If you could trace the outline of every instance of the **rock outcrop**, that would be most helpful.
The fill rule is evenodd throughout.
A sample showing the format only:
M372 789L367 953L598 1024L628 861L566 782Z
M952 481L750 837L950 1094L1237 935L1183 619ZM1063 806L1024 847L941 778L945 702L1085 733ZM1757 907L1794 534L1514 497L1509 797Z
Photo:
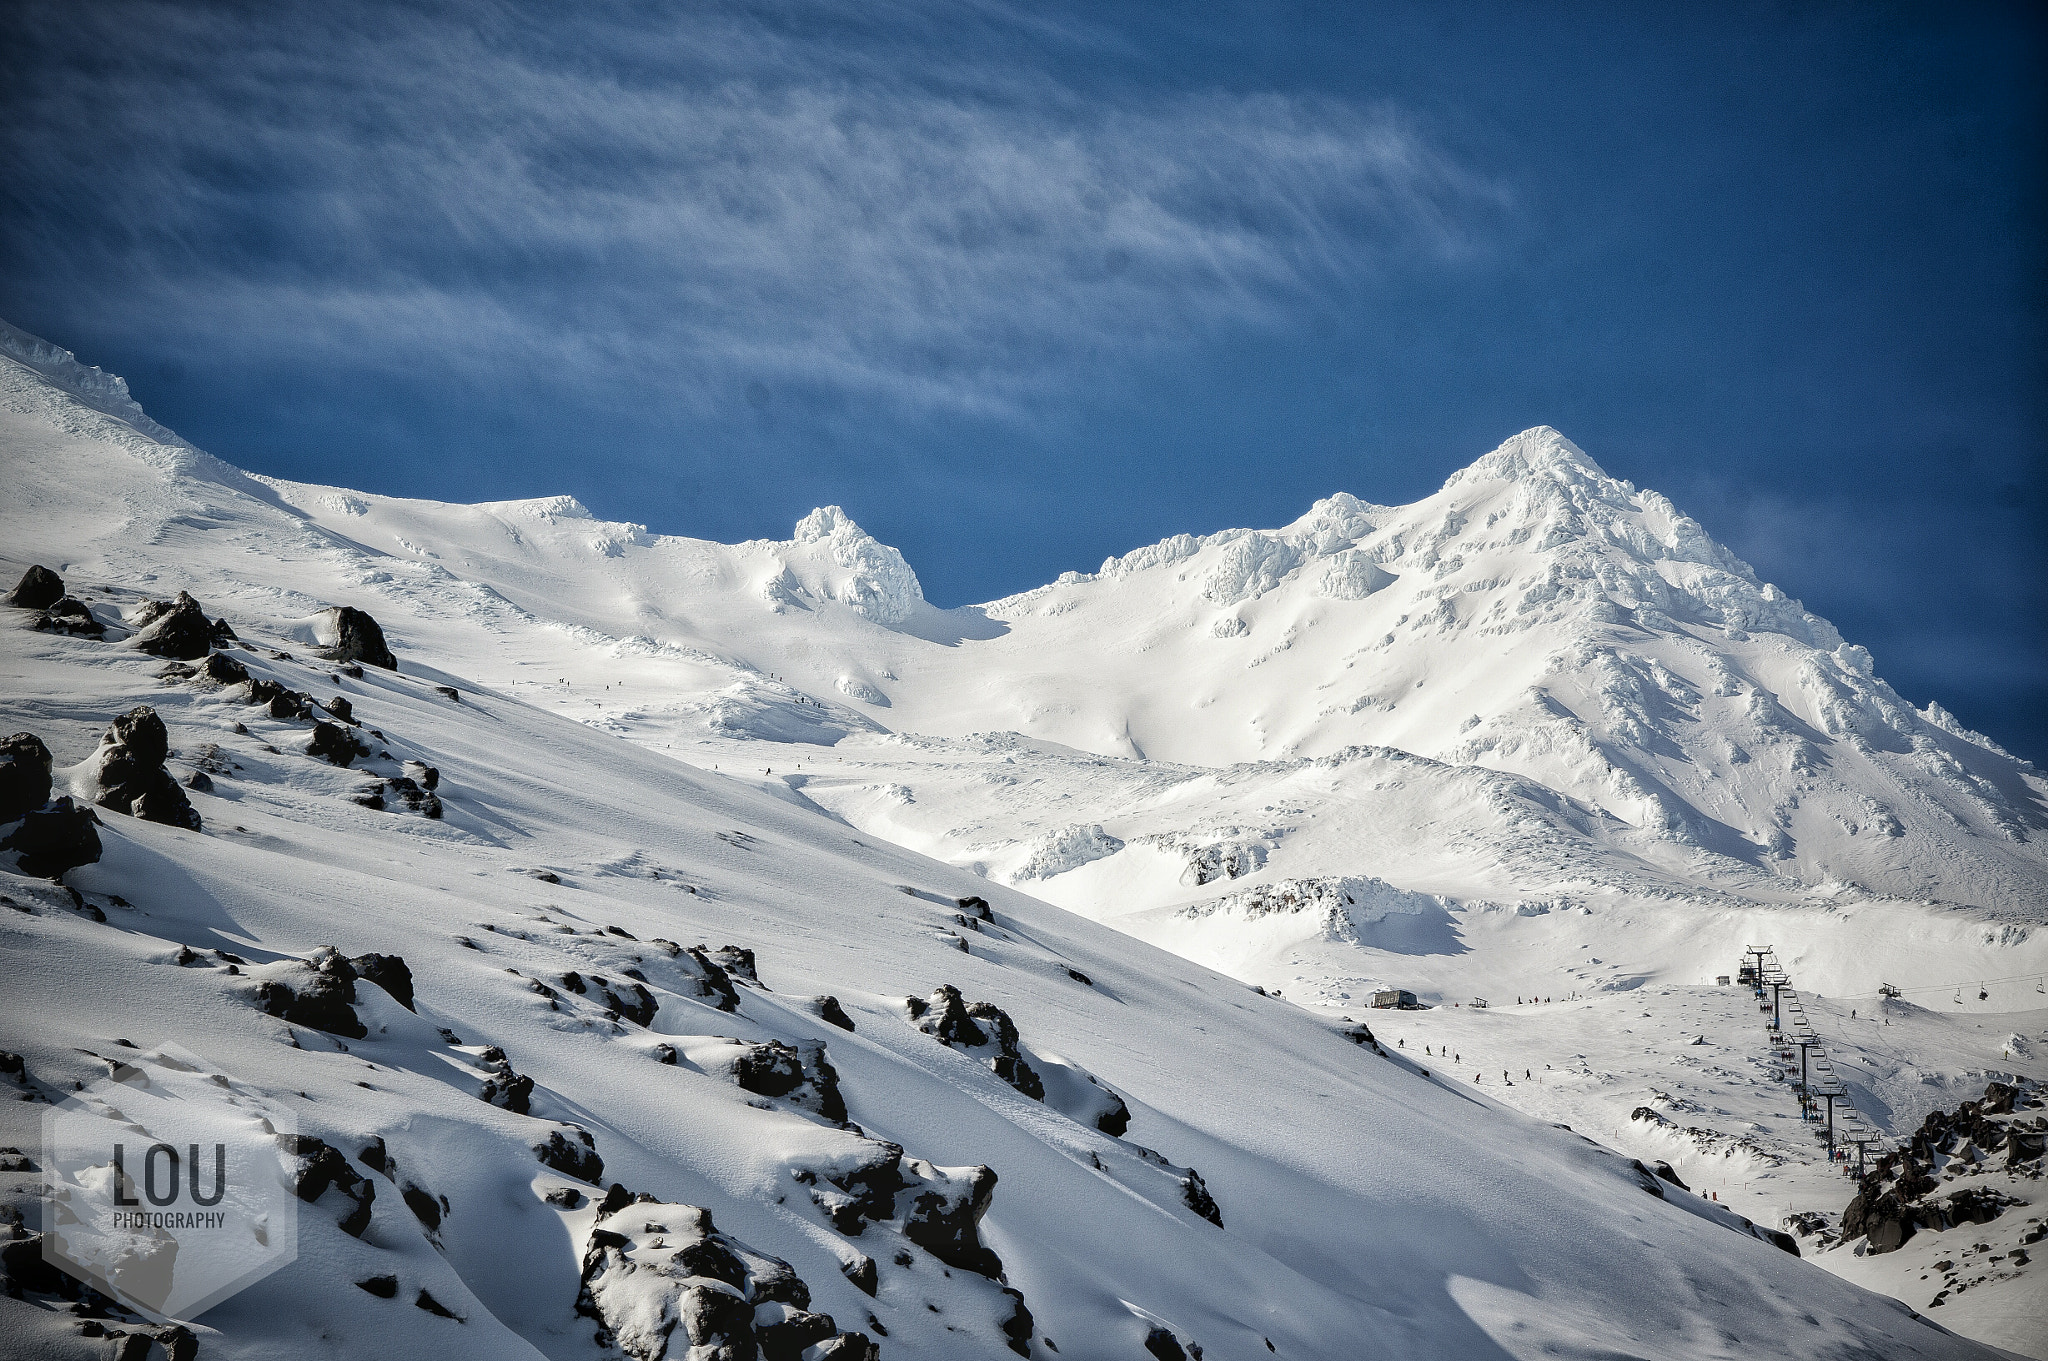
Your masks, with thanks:
M172 602L155 601L145 605L131 622L140 629L131 641L137 649L163 658L190 661L204 657L212 648L215 638L214 628L194 598L182 590Z
M103 850L98 833L99 820L91 808L76 805L69 796L60 796L39 809L30 811L0 842L0 850L18 852L18 869L27 876L59 879L66 870L99 861Z
M348 768L355 760L370 754L370 749L353 736L348 729L340 725L324 721L317 721L306 749L308 755L323 759L338 767Z
M350 1038L361 1038L368 1033L354 1012L356 972L352 964L330 946L315 952L308 961L291 960L264 967L258 975L256 1002L266 1013L294 1024Z
M328 622L336 636L336 642L326 650L326 657L337 662L355 662L395 671L397 663L376 620L364 611L346 606L338 606L326 611Z
M348 961L358 980L376 984L408 1011L416 1011L413 976L405 960L401 956L370 953L355 957Z
M6 604L20 608L41 610L49 607L64 597L66 593L64 581L53 571L37 563L28 568L16 586L5 599Z
M339 1228L352 1236L360 1238L370 1223L376 1186L369 1178L359 1175L343 1154L320 1139L302 1134L277 1135L279 1145L293 1159L292 1190L302 1202L315 1203L331 1190L336 1192Z
M966 1003L958 989L943 983L924 1000L910 999L908 1005L917 1028L946 1045L980 1057L999 1078L1033 1100L1043 1100L1045 1093L1042 1079L1020 1051L1018 1029L1006 1013L989 1002Z
M615 1346L636 1361L687 1356L725 1361L798 1361L802 1358L876 1361L877 1350L864 1333L840 1331L831 1316L810 1311L811 1291L790 1265L716 1229L708 1210L631 1195L615 1184L586 1240L577 1311L601 1325L600 1344Z
M101 790L96 802L101 806L148 821L198 830L203 822L177 781L163 766L168 754L168 735L162 720L151 707L144 704L116 718L103 738L95 759L96 778Z
M38 613L31 626L38 631L75 636L103 638L107 627L97 619L83 602L66 595Z
M52 789L52 755L39 737L29 732L18 732L0 742L0 823L13 822L49 802Z
M845 1125L848 1112L838 1085L838 1075L830 1062L823 1041L800 1041L796 1047L773 1039L764 1043L741 1044L730 1066L733 1080L741 1089L763 1096L782 1099L795 1106L813 1112L831 1123Z
M1962 1224L1988 1224L2015 1200L1994 1188L1967 1184L1940 1197L1940 1188L1989 1169L1993 1154L2004 1151L2007 1170L2039 1175L2039 1165L2048 1146L2048 1117L2024 1114L2043 1103L2026 1088L1993 1081L1979 1100L1965 1102L1953 1112L1932 1111L1903 1147L1884 1154L1860 1181L1858 1190L1841 1215L1838 1242L1865 1238L1869 1254L1893 1252L1920 1231L1939 1231Z
M562 1174L596 1185L603 1174L604 1164L595 1147L594 1139L586 1129L573 1125L551 1131L547 1141L533 1145L533 1153L542 1164ZM573 1138L564 1133L564 1128L574 1134Z

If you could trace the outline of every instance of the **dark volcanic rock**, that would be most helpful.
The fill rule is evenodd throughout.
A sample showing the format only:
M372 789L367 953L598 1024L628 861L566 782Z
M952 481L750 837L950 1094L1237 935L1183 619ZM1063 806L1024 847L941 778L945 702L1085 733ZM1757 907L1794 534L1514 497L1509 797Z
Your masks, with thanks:
M0 1242L0 1284L10 1288L3 1292L16 1297L22 1291L40 1294L73 1293L76 1284L53 1266L42 1256L42 1234L30 1233L25 1237Z
M800 1041L796 1048L775 1040L742 1046L732 1065L733 1081L744 1090L760 1095L786 1099L793 1105L807 1109L836 1124L845 1125L848 1112L838 1085L838 1075L828 1058L825 1043L815 1040Z
M976 1049L988 1043L990 1038L972 1021L961 993L951 985L941 984L923 1002L913 1001L912 1007L918 1029L947 1045Z
M68 596L59 600L38 614L32 625L37 631L97 638L103 637L106 629L85 604Z
M1169 1329L1155 1325L1148 1332L1144 1345L1146 1352L1158 1361L1187 1361L1187 1354L1179 1341Z
M959 1176L930 1181L916 1191L903 1224L903 1235L944 1263L997 1279L1003 1274L1000 1258L979 1240L978 1225L990 1205L997 1180L996 1172L985 1166L975 1166Z
M153 602L137 620L144 625L133 641L139 650L161 657L182 660L196 660L208 654L213 644L212 627L196 601L187 593L181 591L174 602Z
M1192 1211L1221 1228L1223 1224L1220 1209L1207 1188L1205 1182L1198 1172L1189 1168L1187 1176L1181 1181L1181 1189L1184 1202Z
M1106 1088L1102 1088L1111 1103L1107 1108L1099 1112L1096 1117L1096 1126L1103 1133L1120 1138L1128 1131L1131 1115L1128 1106L1121 1097Z
M803 1069L795 1050L782 1042L772 1040L766 1043L744 1046L734 1062L732 1071L734 1080L743 1090L766 1096L784 1096L793 1090L804 1081Z
M358 979L376 984L408 1011L416 1011L413 979L406 961L400 956L371 953L356 957L349 961Z
M102 740L103 745L120 747L126 760L132 761L137 769L161 766L168 755L168 733L161 719L150 706L139 706L116 718ZM111 758L102 754L103 767ZM119 783L118 779L110 781L103 779L103 783Z
M369 755L369 749L357 740L345 727L320 720L315 725L306 754L324 759L333 765L346 768L357 758Z
M40 564L29 567L17 585L6 598L6 604L29 609L45 609L65 596L65 586L60 576Z
M183 790L163 765L168 752L168 736L162 721L150 706L139 706L113 720L97 754L97 778L102 790L97 804L148 821L198 830L203 823Z
M483 1056L486 1062L491 1065L492 1076L486 1080L479 1092L480 1099L516 1114L529 1114L534 1079L515 1072L501 1049L492 1046Z
M701 947L690 947L680 952L695 963L699 972L699 983L703 998L724 1012L736 1012L739 1004L738 993L725 969Z
M201 665L198 674L215 683L224 686L242 683L251 679L247 670L240 662L219 652L211 652Z
M199 831L203 824L201 816L192 806L185 792L167 771L160 771L131 800L129 812L141 820Z
M823 995L813 999L813 1004L819 1018L829 1024L849 1032L855 1031L855 1024L835 996Z
M10 822L48 803L52 788L51 772L54 758L40 738L28 732L18 732L0 742L0 823Z
M445 1211L444 1203L425 1189L408 1182L402 1187L401 1196L416 1218L432 1233L438 1231Z
M732 945L725 945L707 952L709 957L717 962L730 977L742 978L755 983L759 982L754 950Z
M440 1317L452 1319L461 1322L462 1318L437 1301L425 1287L418 1289L414 1303L416 1307Z
M327 657L338 662L358 662L390 670L397 670L397 662L387 646L383 632L375 619L365 612L348 606L333 607L328 613L337 636L336 644L327 651Z
M350 962L329 946L316 952L309 962L292 961L279 975L259 981L256 1001L266 1013L291 1023L351 1038L362 1038L368 1032L354 1014L356 972Z
M538 1160L555 1171L595 1185L602 1176L604 1164L595 1149L594 1140L588 1131L576 1126L570 1126L577 1138L572 1141L559 1130L551 1131L547 1143L534 1145L533 1149Z
M1989 1169L1991 1152L2006 1149L2008 1166L2018 1170L2048 1148L2047 1122L2031 1121L2017 1111L2035 1085L2024 1081L2017 1085L1993 1081L1979 1100L1966 1101L1953 1111L1931 1111L1905 1147L1885 1153L1869 1169L1841 1217L1840 1238L1843 1243L1860 1236L1868 1240L1863 1251L1874 1254L1894 1251L1921 1231L1938 1232L1961 1225L1987 1223L2015 1202L2002 1191L1982 1185L1960 1187L1940 1201L1932 1194L1944 1184Z
M946 1045L980 1056L999 1078L1033 1100L1044 1100L1043 1080L1022 1054L1018 1029L1005 1011L987 1002L965 1003L957 988L942 984L921 1003L912 1002L918 1028Z
M308 1135L286 1134L277 1136L279 1145L294 1160L293 1189L300 1201L315 1203L331 1189L338 1191L341 1202L340 1227L352 1236L360 1237L370 1222L375 1192L374 1182L357 1174L344 1155L320 1139Z
M441 819L446 811L438 796L421 788L412 778L405 776L387 777L381 786L373 786L355 796L355 801L365 807L381 810L402 804L407 810L418 813L430 819Z
M0 843L0 849L19 852L19 872L34 877L57 878L70 869L99 861L103 850L98 834L99 819L89 807L76 806L70 796L61 796L39 809L33 810Z
M1030 1341L1033 1335L1035 1326L1034 1318L1026 1306L1022 1292L1004 1285L1003 1294L1012 1300L1012 1313L1001 1325L1009 1349L1021 1356L1030 1356Z
M863 1254L857 1254L853 1261L842 1263L841 1271L848 1281L868 1296L873 1297L877 1294L878 1282L878 1269L874 1259Z

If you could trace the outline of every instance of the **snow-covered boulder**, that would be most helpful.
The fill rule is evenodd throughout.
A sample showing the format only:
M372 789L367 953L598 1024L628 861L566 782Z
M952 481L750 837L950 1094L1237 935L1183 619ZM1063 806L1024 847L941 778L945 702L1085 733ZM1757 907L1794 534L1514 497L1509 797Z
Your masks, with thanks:
M708 1209L629 1195L615 1184L585 1242L578 1312L600 1322L603 1340L638 1361L688 1357L737 1361L758 1356L765 1361L796 1361L802 1357L831 1357L846 1361L873 1361L877 1351L864 1333L839 1331L832 1316L810 1312L811 1290L787 1262L757 1250L716 1228Z

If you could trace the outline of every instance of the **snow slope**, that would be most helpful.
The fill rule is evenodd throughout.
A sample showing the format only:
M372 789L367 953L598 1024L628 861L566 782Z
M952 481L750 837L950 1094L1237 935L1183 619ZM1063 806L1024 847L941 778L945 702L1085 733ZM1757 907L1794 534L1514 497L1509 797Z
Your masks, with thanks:
M316 693L340 692L398 755L437 764L447 813L439 822L351 803L363 777L300 754L305 724L270 719L233 688L154 680L160 662L115 644L29 633L14 610L4 624L5 719L42 732L74 783L106 717L146 701L168 720L179 771L203 757L216 771L197 833L106 815L104 860L69 877L101 924L52 887L15 877L5 920L6 1040L46 1095L98 1074L121 1041L180 1045L296 1110L304 1130L348 1150L382 1137L403 1180L450 1202L431 1236L389 1185L362 1240L348 1238L307 1207L300 1260L204 1318L203 1356L327 1352L339 1355L599 1355L573 1311L583 1218L541 1198L570 1179L539 1166L524 1146L569 1122L593 1131L610 1180L708 1210L723 1230L790 1263L841 1326L881 1323L885 1356L1001 1355L1006 1302L986 1280L915 1253L883 1258L879 1296L860 1295L837 1269L855 1251L890 1252L900 1238L836 1234L795 1174L846 1159L857 1138L783 1102L751 1102L717 1068L718 1037L827 1042L853 1121L943 1168L986 1163L1001 1176L983 1233L1036 1318L1036 1355L1138 1357L1153 1319L1214 1357L1545 1354L1548 1349L1803 1356L1820 1343L1896 1357L1973 1355L1971 1346L1750 1236L1696 1202L1647 1196L1621 1157L1344 1039L1316 1016L1037 902L501 695L422 668L350 678L271 654L281 635L242 615L252 671ZM1084 1066L1131 1105L1127 1139L1080 1126L912 1028L901 1001L946 981L1005 1007L1035 1052ZM255 967L327 946L403 955L417 983L417 1017L364 986L365 1038L343 1042L262 1013L212 955L181 966L178 949L228 950ZM726 1014L696 997L649 940L751 947L763 981ZM621 1023L567 995L564 971L618 973L638 959L660 1004L648 1026ZM530 1117L477 1100L485 1044L537 1083ZM1137 1141L1201 1172L1221 1209L1221 1229L1182 1204L1176 1180L1131 1151ZM995 906L991 923L963 931L952 898L982 888ZM6 1140L33 1147L35 1103L8 1102ZM839 1032L805 1004L829 991L858 1027ZM432 1319L406 1304L417 1284L467 1321ZM381 1301L350 1282L389 1271L406 1294ZM657 1041L685 1051L675 1066L651 1056Z
M108 858L72 878L110 918L100 926L32 887L9 922L5 1038L46 1092L63 1089L116 1037L181 1044L270 1092L306 1091L302 1120L350 1146L376 1132L455 1205L433 1245L388 1189L370 1238L476 1325L428 1324L347 1284L371 1247L338 1237L207 1319L220 1350L261 1354L316 1319L337 1351L589 1352L574 1305L583 1221L541 1203L521 1118L475 1100L475 1063L402 1015L347 1055L232 1000L213 971L171 967L176 942L276 959L330 943L412 960L425 1015L536 1079L535 1111L594 1129L610 1178L712 1211L720 1228L791 1263L842 1327L887 1326L883 1355L1000 1354L1004 1298L918 1255L870 1301L838 1276L850 1246L788 1181L850 1136L786 1106L763 1111L720 1078L711 1036L829 1042L856 1123L941 1167L989 1163L1001 1176L985 1234L1059 1355L1136 1356L1155 1325L1222 1356L1645 1354L1972 1354L1948 1335L1736 1231L1704 1206L1646 1195L1621 1159L1337 1036L1332 1018L1250 991L1202 963L1332 1004L1377 978L1456 995L1540 967L1597 987L1720 970L1749 933L1799 924L1839 970L2040 967L2042 780L2029 766L1891 695L1860 656L1654 497L1610 480L1553 431L1529 432L1406 509L1331 498L1289 529L1172 540L1007 602L938 611L901 558L828 507L785 542L721 546L598 521L570 498L457 507L253 478L175 440L45 359L0 365L0 439L10 479L5 557L56 567L107 616L186 588L257 644L250 662L292 687L347 694L365 722L449 773L443 822L356 808L353 778L302 756L304 726L255 720L235 695L152 679L160 664L118 644L48 637L6 620L4 716L78 762L115 712L154 702L186 756L212 742L240 771L195 800L208 824L197 834L109 817ZM677 979L647 1034L549 1010L509 975L619 966L601 928L756 949L769 987L714 1015ZM914 1029L901 1001L948 981L1007 1010L1048 1073L1076 1063L1131 1103L1127 1140L1079 1125ZM381 619L403 669L340 682L303 660L312 617L342 603ZM1227 1227L1206 1223L1135 1140L1202 1172ZM1591 918L1616 945L1597 976L1565 944ZM1848 957L1875 923L1910 924L1889 956ZM800 1004L830 991L859 1025L846 1037ZM993 928L963 927L952 899L979 892L996 905ZM674 1067L649 1059L655 1033L683 1051ZM474 1170L457 1150L500 1149Z

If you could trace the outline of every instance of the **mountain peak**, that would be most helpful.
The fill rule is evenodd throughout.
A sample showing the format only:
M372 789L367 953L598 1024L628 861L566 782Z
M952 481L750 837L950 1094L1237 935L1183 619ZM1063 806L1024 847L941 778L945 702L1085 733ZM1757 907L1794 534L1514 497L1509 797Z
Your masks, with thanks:
M800 543L813 543L844 532L850 537L871 537L838 505L817 507L798 521L793 531L793 541Z
M1515 481L1541 477L1607 477L1606 471L1553 426L1539 425L1520 432L1447 480L1446 487L1491 480Z
M816 508L796 523L792 543L799 546L822 546L831 565L811 586L818 595L840 601L876 623L892 627L907 621L924 602L919 581L898 550L874 539L837 505Z

